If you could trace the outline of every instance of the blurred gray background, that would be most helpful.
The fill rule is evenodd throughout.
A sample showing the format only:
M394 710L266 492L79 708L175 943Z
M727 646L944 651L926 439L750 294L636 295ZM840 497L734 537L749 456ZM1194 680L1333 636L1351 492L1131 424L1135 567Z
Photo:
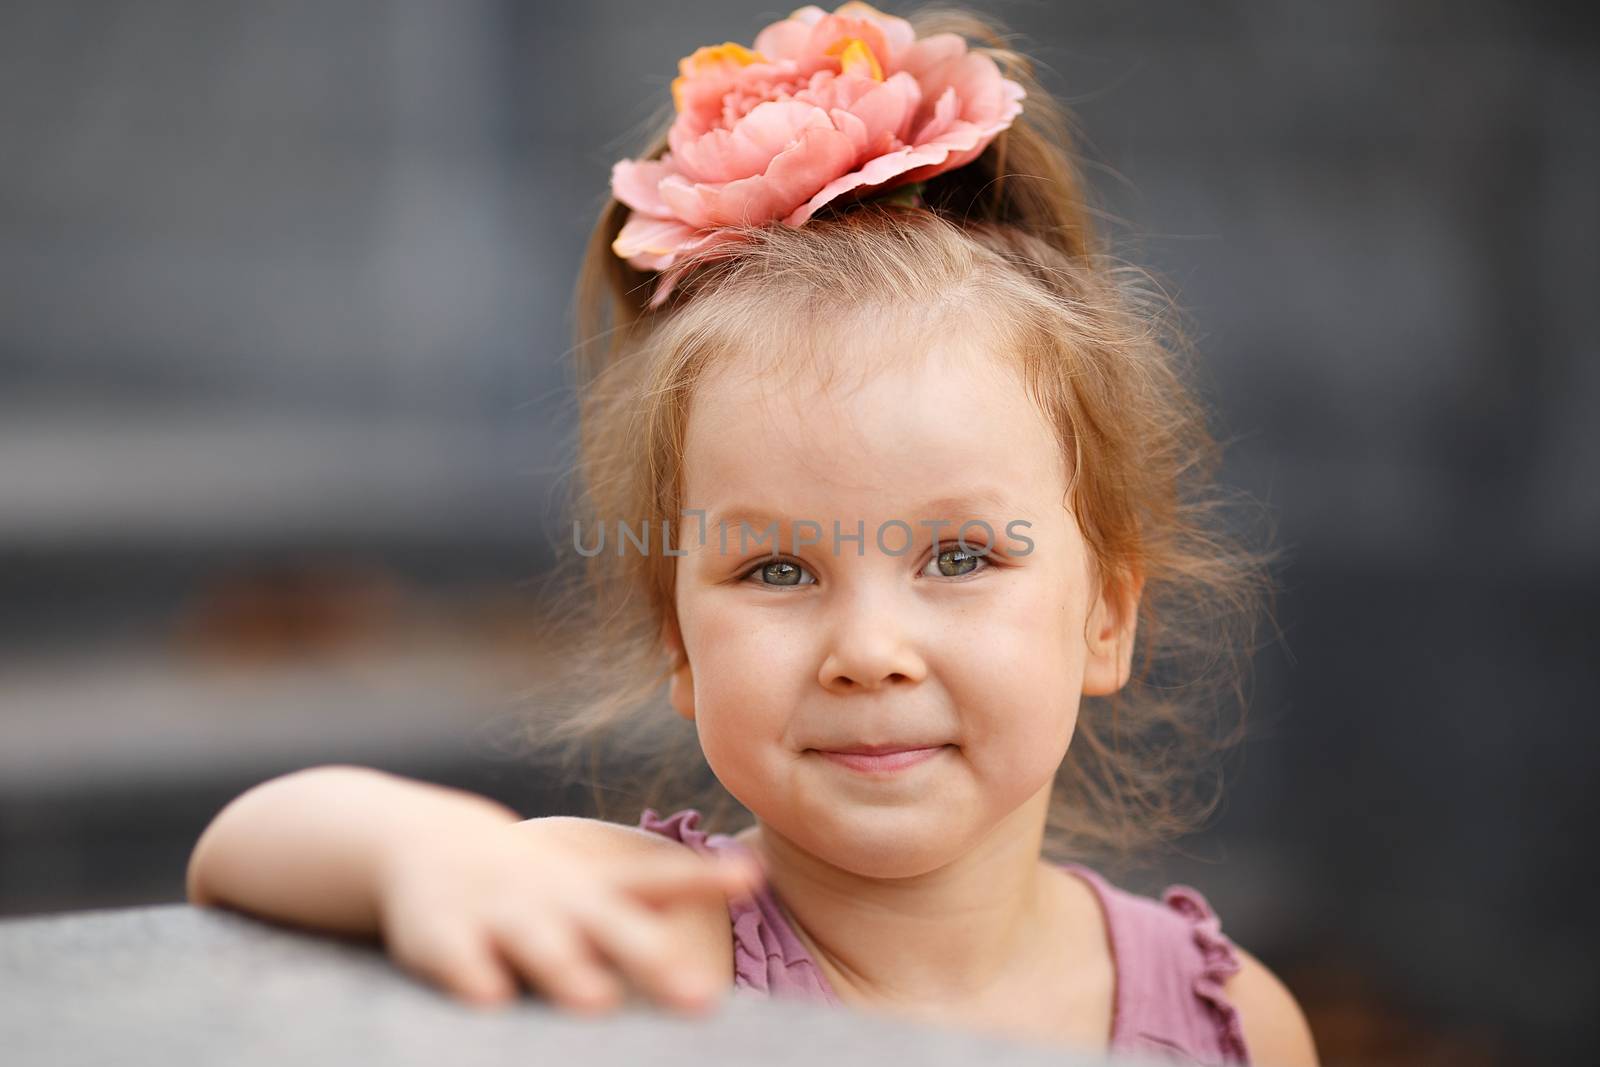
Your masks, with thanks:
M536 4L501 0L328 3L6 3L0 14L0 915L179 900L188 848L217 807L252 783L309 763L353 760L482 791L532 814L583 810L584 793L532 776L485 740L542 668L526 637L550 554L571 420L565 361L572 276L616 158L638 152L640 126L666 99L677 58L708 42L745 41L788 9L727 2ZM1597 727L1593 608L1600 591L1600 369L1597 33L1585 7L1491 2L1083 2L978 4L1011 24L1089 133L1085 160L1124 253L1158 271L1194 319L1220 434L1234 441L1225 478L1268 504L1290 558L1276 615L1286 637L1257 655L1251 713L1258 724L1215 825L1136 889L1187 879L1206 891L1233 936L1281 974L1307 1008L1326 1063L1592 1062L1599 997L1586 857Z

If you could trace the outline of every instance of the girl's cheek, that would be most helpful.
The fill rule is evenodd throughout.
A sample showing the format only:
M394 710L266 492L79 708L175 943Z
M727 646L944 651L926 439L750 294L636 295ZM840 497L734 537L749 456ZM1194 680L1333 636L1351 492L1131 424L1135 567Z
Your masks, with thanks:
M749 722L769 718L787 701L792 704L802 670L797 642L769 626L747 619L728 619L704 628L700 635L701 649L696 671L698 699L704 679L704 700L719 711L736 709L739 719Z

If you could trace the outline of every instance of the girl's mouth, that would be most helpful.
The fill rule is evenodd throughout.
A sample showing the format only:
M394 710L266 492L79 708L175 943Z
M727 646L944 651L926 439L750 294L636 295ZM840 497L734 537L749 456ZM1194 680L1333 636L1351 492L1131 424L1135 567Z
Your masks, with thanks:
M951 746L942 745L931 747L882 752L874 754L858 752L840 752L817 750L825 758L857 772L879 774L896 772L926 762Z

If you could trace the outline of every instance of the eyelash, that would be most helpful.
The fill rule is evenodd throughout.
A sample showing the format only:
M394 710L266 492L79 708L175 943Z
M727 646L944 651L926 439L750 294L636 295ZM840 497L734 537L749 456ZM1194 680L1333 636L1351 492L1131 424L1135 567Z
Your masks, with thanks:
M963 581L996 566L993 552L983 545L969 542L972 548L971 557L981 561L982 565L966 574L954 576L939 576L948 581ZM805 570L804 565L788 557L765 557L741 573L739 580L744 583L764 568L775 563L786 563ZM958 542L942 542L935 546L937 550L924 566L934 563L945 553L953 551L968 554ZM757 582L752 584L774 589L797 588L813 583L798 583L790 587L775 583Z

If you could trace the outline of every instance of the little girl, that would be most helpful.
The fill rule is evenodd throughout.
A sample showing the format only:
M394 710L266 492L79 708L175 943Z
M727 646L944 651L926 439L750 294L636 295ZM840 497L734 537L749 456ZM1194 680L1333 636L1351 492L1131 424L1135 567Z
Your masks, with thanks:
M1249 617L1266 586L1265 563L1215 526L1214 443L1179 371L1177 345L1100 249L1071 156L1065 117L986 21L948 12L908 22L853 1L830 13L804 6L745 46L704 47L681 62L670 129L642 159L621 161L579 284L581 443L574 537L571 674L587 692L540 726L542 741L563 743L640 726L633 763L663 772L638 821L520 816L488 799L355 767L316 767L257 786L225 807L198 841L189 868L189 897L329 931L379 935L397 962L477 1004L509 1000L519 980L574 1011L606 1011L631 989L686 1010L705 1010L727 989L809 999L1061 1044L1200 1062L1316 1063L1298 1004L1266 968L1232 944L1199 891L1175 885L1159 901L1119 889L1080 860L1168 839L1205 814L1177 772L1214 734L1186 663L1212 664L1238 650L1238 636L1210 624ZM695 766L660 728L675 722L750 824L727 834L700 826L708 792L673 794L670 773Z

